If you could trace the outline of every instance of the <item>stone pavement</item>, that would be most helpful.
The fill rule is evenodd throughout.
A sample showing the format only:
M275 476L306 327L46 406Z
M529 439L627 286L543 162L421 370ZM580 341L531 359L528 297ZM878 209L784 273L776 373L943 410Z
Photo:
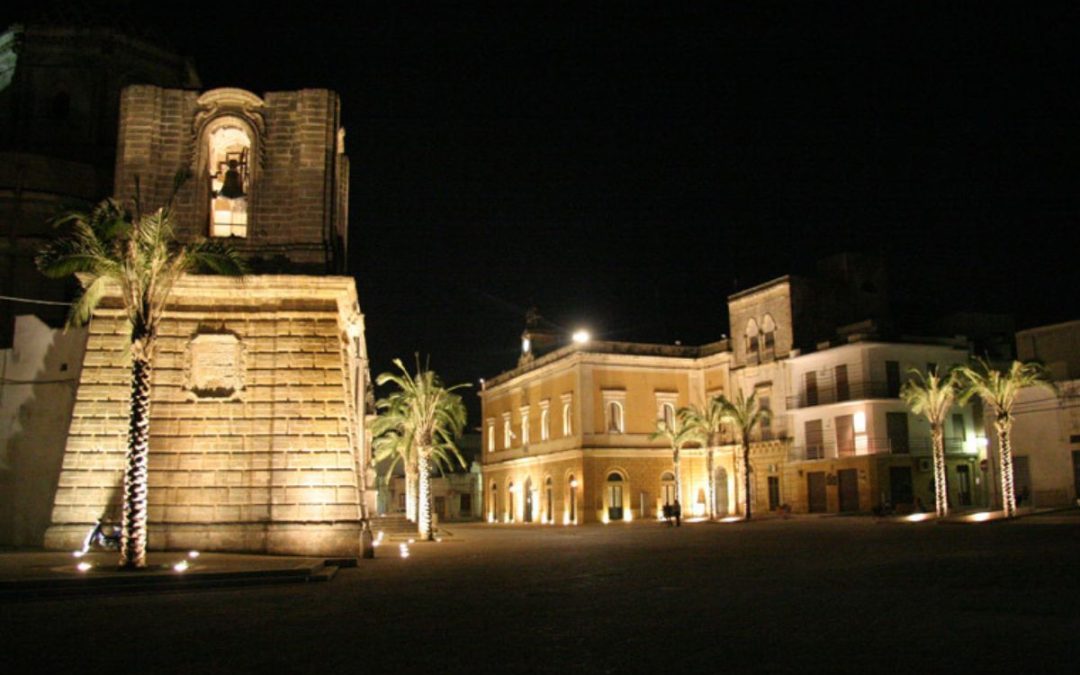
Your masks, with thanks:
M0 551L0 601L78 595L97 595L263 584L296 583L331 580L340 567L355 566L354 558L333 559L213 553L169 552L150 552L146 569L135 571L122 571L116 568L117 553L112 551L90 552L78 559L69 552L42 551Z
M49 598L0 603L0 634L5 636L5 663L12 672L65 670L127 672L481 672L686 673L737 672L1072 673L1080 656L1080 526L1080 519L1066 512L966 527L922 523L885 524L868 517L776 519L750 523L691 523L675 529L653 522L574 527L446 525L453 535L439 543L411 544L409 558L400 557L398 544L379 547L376 558L338 572L332 583L280 585Z

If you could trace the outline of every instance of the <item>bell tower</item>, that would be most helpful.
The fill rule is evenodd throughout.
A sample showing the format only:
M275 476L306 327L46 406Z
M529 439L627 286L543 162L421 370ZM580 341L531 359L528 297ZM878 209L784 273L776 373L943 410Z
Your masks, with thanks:
M253 271L267 273L336 274L346 272L348 180L349 166L340 119L340 100L335 92L319 89L267 93L261 96L238 88L215 89L203 93L138 84L122 92L116 173L116 196L122 198L134 193L136 177L146 203L162 203L171 188L176 171L183 170L191 176L178 195L175 208L182 237L222 237L251 260Z

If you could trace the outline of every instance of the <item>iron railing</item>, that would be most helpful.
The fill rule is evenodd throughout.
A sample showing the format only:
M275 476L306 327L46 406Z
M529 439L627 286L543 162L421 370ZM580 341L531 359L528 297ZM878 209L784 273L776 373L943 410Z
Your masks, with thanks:
M787 396L786 401L788 409L796 409L847 401L870 399L899 398L899 386L895 383L871 380L845 383L832 382L820 384L815 388L808 389L804 386L797 395Z

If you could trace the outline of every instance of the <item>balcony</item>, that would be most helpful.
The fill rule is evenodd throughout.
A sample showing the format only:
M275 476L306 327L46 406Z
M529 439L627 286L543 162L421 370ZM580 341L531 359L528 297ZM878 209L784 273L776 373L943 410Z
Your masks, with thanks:
M790 460L797 461L823 459L833 459L852 456L883 454L895 454L914 455L930 453L931 443L930 437L901 439L857 437L849 444L841 447L834 441L794 446L791 451Z
M886 381L864 381L848 383L819 383L817 387L813 389L804 388L798 395L786 397L787 408L790 410L848 401L871 399L899 398L899 386L895 383L890 383Z

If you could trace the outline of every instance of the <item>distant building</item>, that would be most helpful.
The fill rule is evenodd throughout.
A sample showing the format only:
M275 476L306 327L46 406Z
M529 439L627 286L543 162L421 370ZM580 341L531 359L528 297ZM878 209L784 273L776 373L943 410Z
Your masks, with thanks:
M485 515L492 522L573 523L654 518L678 496L685 515L732 514L742 511L740 466L731 432L717 448L691 447L680 454L682 493L675 495L672 454L662 441L648 439L658 423L685 405L701 405L717 394L755 393L762 406L772 410L772 420L757 430L751 444L751 502L757 513L786 509L806 513L866 512L890 504L906 511L934 503L928 423L908 411L898 394L911 369L945 368L968 361L970 344L962 338L918 338L889 332L884 277L869 259L841 255L822 264L818 278L786 276L733 295L728 299L731 339L699 347L597 341L564 346L545 355L522 360L518 368L486 381L482 393ZM987 503L986 477L979 460L986 457L986 433L977 409L956 407L947 421L946 444L950 498L954 507L976 507Z
M1049 369L1056 391L1035 387L1026 388L1019 393L1015 407L1012 434L1014 469L1017 493L1022 497L1020 506L1051 507L1075 504L1080 496L1080 319L1068 322L1020 331L1016 334L1017 355L1021 361L1039 361ZM991 441L995 455L997 451L996 437L991 433Z

